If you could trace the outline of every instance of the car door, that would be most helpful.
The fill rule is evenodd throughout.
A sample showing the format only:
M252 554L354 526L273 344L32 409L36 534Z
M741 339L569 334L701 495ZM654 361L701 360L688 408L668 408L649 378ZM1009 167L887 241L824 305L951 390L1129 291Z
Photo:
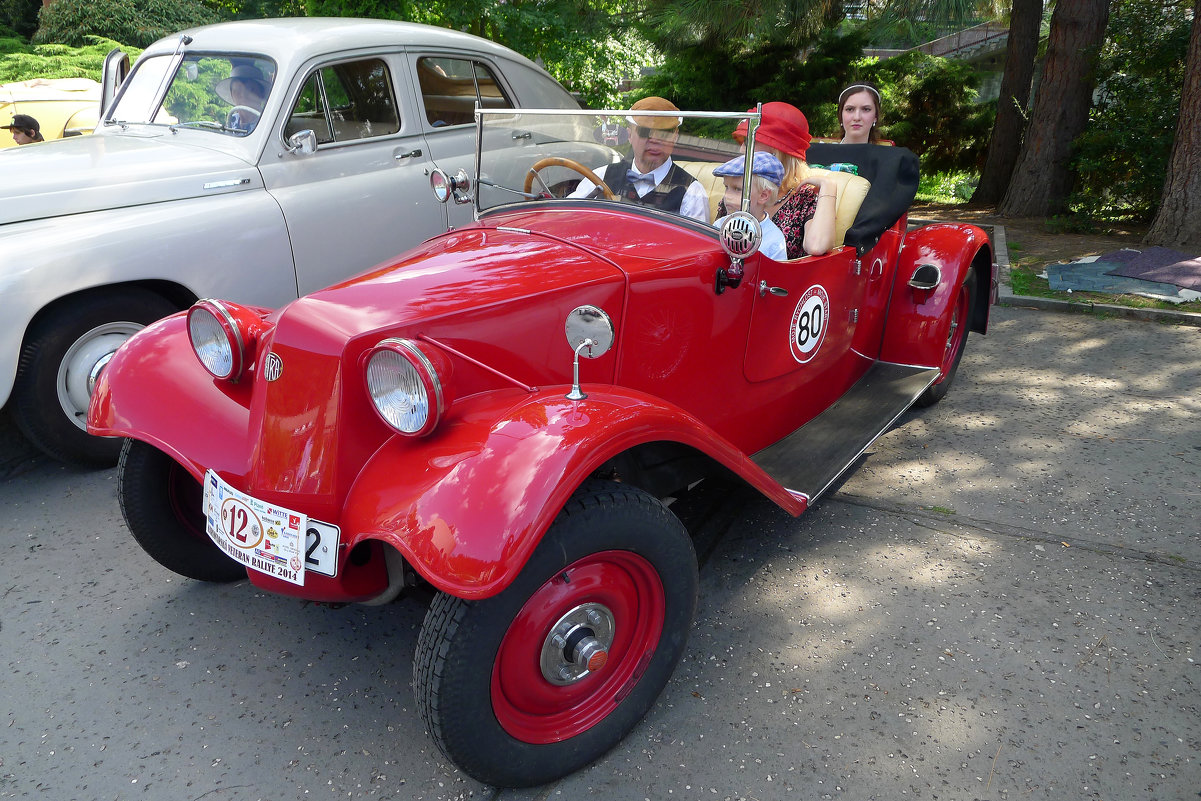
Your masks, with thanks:
M277 199L287 221L296 268L297 292L303 295L374 266L446 229L445 207L435 202L427 182L431 163L411 99L413 95L402 59L394 53L335 58L311 65L294 85L288 113L278 122L279 149L267 148L261 168L266 188ZM286 146L289 137L305 129L316 134L317 149L313 153L293 152Z
M497 65L476 54L441 54L426 51L410 53L409 61L427 143L434 163L451 175L462 169L470 176L475 176L476 127L474 123L474 112L477 101L485 108L514 108L517 104L513 91L506 83ZM486 129L484 148L518 148L534 152L535 146L532 137L521 138L500 130ZM447 204L450 225L457 227L473 221L473 205ZM481 203L485 209L509 198L491 196L501 190L476 184L475 191L482 192ZM511 163L533 162L537 156L520 157L515 153Z
M851 349L863 304L865 282L853 248L844 248L833 254L789 262L777 262L762 256L749 288L754 294L744 367L745 378L751 383L779 381L785 393L803 387L804 407L816 413L834 401L864 373L872 361Z

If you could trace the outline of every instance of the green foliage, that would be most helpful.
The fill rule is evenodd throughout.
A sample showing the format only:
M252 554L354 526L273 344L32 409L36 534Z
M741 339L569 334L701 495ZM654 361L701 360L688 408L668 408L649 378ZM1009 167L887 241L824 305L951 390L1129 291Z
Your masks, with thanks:
M140 54L140 50L126 47L113 40L92 37L92 41L83 47L74 48L59 44L30 46L17 39L0 39L0 84L39 78L51 79L57 78L83 77L100 80L104 56L115 47L127 52L132 60Z
M881 136L909 148L921 157L923 172L965 171L980 172L996 111L995 103L976 103L978 76L966 62L935 57L914 51L885 61L865 58L856 64L855 80L868 80L879 87L883 98ZM836 114L835 98L830 104Z
M158 39L190 27L218 22L220 16L198 0L92 0L57 0L41 12L39 27L33 41L38 44L58 43L78 47L87 43L89 37L98 36L128 43L133 46L144 48Z
M946 203L965 203L970 199L979 181L979 173L954 171L952 172L922 173L916 199L923 202Z
M1088 129L1075 142L1073 167L1077 175L1076 191L1069 204L1073 210L1088 217L1100 219L1129 217L1151 219L1160 199L1177 123L1191 21L1188 14L1192 4L1183 0L1114 0L1106 42L1100 57L1098 98L1092 109Z
M0 0L0 38L12 34L27 40L31 37L36 30L38 23L38 13L42 6L41 0Z
M791 103L805 112L814 136L829 135L837 132L836 97L848 76L848 64L860 57L865 39L860 33L843 36L828 31L822 35L805 58L794 45L770 44L750 50L737 42L727 42L720 46L683 48L667 54L662 67L643 81L637 96L658 95L670 99L680 107L689 110L744 110L758 102L779 101ZM719 123L706 130L693 125L690 130L695 133L728 138L732 125Z

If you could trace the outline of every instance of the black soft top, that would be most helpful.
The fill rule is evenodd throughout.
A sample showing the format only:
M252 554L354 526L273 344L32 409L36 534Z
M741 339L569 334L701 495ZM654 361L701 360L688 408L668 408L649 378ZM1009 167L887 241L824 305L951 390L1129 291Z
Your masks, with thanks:
M907 212L917 192L919 179L919 161L917 156L907 148L883 145L813 142L805 155L808 163L814 166L826 166L837 163L851 163L859 168L858 174L868 180L871 186L861 205L854 222L845 234L844 243L855 247L861 253L871 249L878 241L881 235Z

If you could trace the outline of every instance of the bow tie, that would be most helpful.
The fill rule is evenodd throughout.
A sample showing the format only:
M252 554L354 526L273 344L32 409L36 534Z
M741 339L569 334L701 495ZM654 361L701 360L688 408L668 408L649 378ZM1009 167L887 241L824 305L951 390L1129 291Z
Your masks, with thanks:
M633 169L627 170L627 177L630 182L649 182L654 183L655 181L653 173L641 173Z

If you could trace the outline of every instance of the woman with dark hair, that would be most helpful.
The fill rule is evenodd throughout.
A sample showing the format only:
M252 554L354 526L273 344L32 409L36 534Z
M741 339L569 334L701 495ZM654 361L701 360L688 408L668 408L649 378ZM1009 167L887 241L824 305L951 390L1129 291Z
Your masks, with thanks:
M875 144L879 143L880 103L880 93L872 84L857 83L849 86L840 93L838 103L841 138L841 144Z

